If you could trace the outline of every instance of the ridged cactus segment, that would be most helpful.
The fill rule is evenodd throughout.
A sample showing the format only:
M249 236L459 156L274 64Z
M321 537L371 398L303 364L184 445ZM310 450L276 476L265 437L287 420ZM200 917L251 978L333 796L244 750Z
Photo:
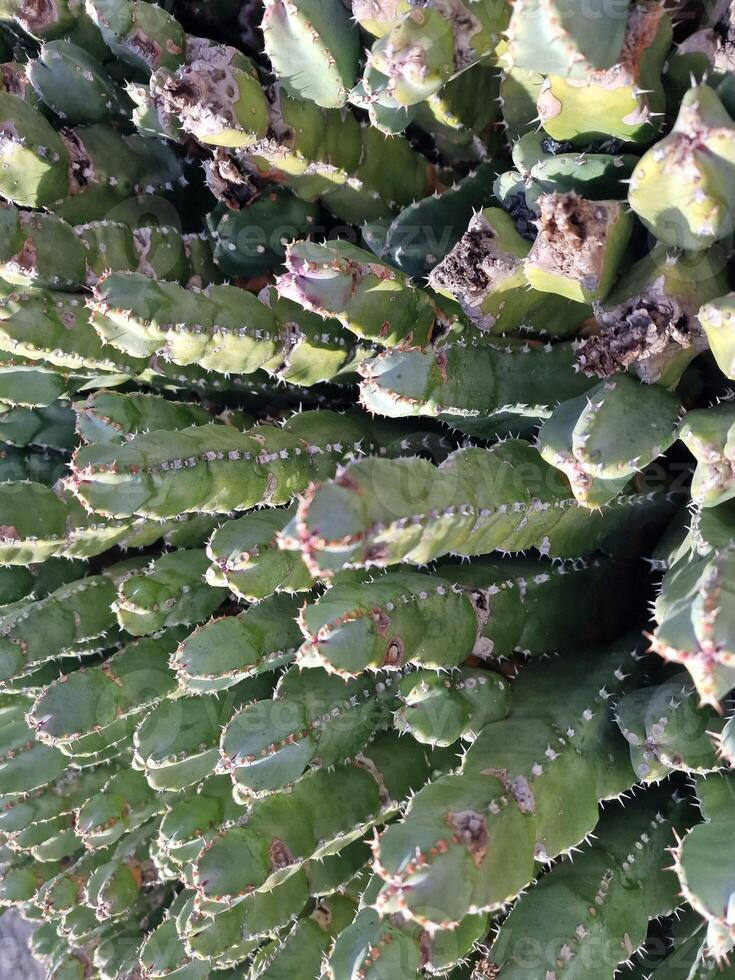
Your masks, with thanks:
M618 372L630 370L646 382L674 386L692 360L707 347L707 341L697 317L701 305L720 296L729 289L724 252L719 246L702 253L677 252L659 243L623 276L603 305L594 311L600 331L582 340L577 354L580 369L603 378Z
M39 98L69 125L127 120L129 116L129 103L124 94L95 57L83 48L67 40L53 40L42 46L38 58L29 61L27 68L28 78Z
M211 958L220 967L236 964L256 952L261 943L278 929L284 927L301 913L308 904L308 890L304 875L295 875L275 888L266 892L253 892L238 902L231 908L219 911L213 916L207 916L197 911L195 898L189 900L192 909L184 924L182 935L188 953L198 959Z
M545 556L568 557L590 554L609 536L611 540L636 513L659 502L655 494L624 496L604 512L594 515L583 510L551 473L536 450L524 442L513 439L489 449L459 449L437 467L419 458L389 460L371 459L351 463L334 479L307 492L294 520L283 530L280 540L286 549L300 549L314 575L327 576L344 567L385 566L406 560L420 564L449 553L470 557L498 550L517 552L536 546Z
M539 432L538 445L543 458L563 471L568 477L576 498L583 504L594 507L605 504L624 488L626 482L665 452L676 440L682 407L676 395L659 386L640 384L627 375L619 375L602 382L585 395L560 405Z
M525 262L532 245L518 231L512 218L499 208L486 208L472 217L467 230L458 243L429 275L429 283L436 291L457 300L468 317L480 330L495 333L519 332L525 329L561 336L572 334L589 314L589 307L531 288L525 272Z
M339 320L331 317L325 318L278 294L274 286L266 286L259 295L259 299L272 311L278 324L280 346L277 359L266 365L264 369L282 381L308 386L324 381L339 383L354 382L354 374L360 363L373 353L371 346L359 342L353 334L345 330Z
M213 259L225 275L257 276L276 267L283 259L287 240L293 237L299 238L308 235L317 222L318 206L313 203L301 200L288 190L277 187L253 198L237 212L221 204L207 216L207 224L210 230L213 244Z
M560 295L579 303L590 303L604 300L617 277L633 228L632 218L622 203L615 201L589 201L573 192L562 194L542 195L538 201L540 212L539 233L525 262L525 274L530 284L539 291Z
M735 685L735 633L732 620L735 609L732 596L735 585L735 549L730 547L712 555L688 560L682 557L664 576L661 592L655 603L656 628L651 639L652 649L666 659L687 668L703 704L719 707L719 703Z
M397 692L396 679L384 675L374 679L357 678L347 683L319 668L301 670L293 667L279 678L272 698L247 705L236 714L222 732L220 769L230 771L237 795L242 798L263 795L283 788L295 782L311 768L327 768L357 755L377 731L388 727Z
M113 606L120 627L133 635L151 634L168 627L194 624L207 618L222 602L223 594L206 584L204 576L209 564L206 554L203 550L181 550L168 553L150 563L147 568L137 569L120 582Z
M22 604L0 619L0 679L5 680L24 673L52 659L65 655L74 655L87 641L100 640L116 624L111 606L116 594L116 573L88 577L61 587L43 599ZM117 576L123 573L123 566L118 566Z
M123 446L93 445L80 448L73 457L70 484L82 503L99 514L129 516L135 513L158 518L173 517L186 512L225 513L262 504L275 505L288 503L314 480L334 472L338 464L360 449L367 451L375 445L369 424L357 415L343 415L327 411L297 413L281 427L263 424L241 433L227 426L195 426L173 433L161 431L137 435Z
M0 712L0 794L4 801L11 797L20 795L24 796L54 781L67 768L68 760L57 748L44 745L36 741L32 730L25 720L25 713L31 705L26 697L4 697Z
M353 898L338 893L320 899L312 912L295 923L281 935L265 944L254 956L251 971L252 980L282 980L295 974L295 970L302 969L310 975L319 976L325 955L336 938L351 922L355 914L356 904Z
M465 343L460 342L426 351L390 351L361 364L360 402L369 411L390 417L430 416L438 418L462 432L475 436L492 435L498 424L549 417L555 405L581 394L590 387L589 379L575 370L575 350L570 344L545 345L539 342Z
M735 183L732 175L735 158L735 125L714 90L705 85L699 85L686 92L673 131L646 153L637 166L631 178L629 197L631 207L658 240L668 245L695 251L707 249L717 241L731 237L733 233Z
M585 648L591 643L607 642L619 633L618 607L630 601L632 585L621 583L618 563L600 559L540 563L538 559L505 558L499 561L478 558L469 564L438 566L438 573L469 594L476 609L480 626L480 634L474 649L475 655L503 660L520 653L527 657L541 657ZM579 617L558 617L558 609L572 602L580 602L587 614Z
M325 317L336 317L349 330L361 337L388 346L408 345L423 346L432 338L436 312L429 295L411 284L407 277L358 247L342 241L321 244L305 241L295 243L287 249L286 258L287 273L277 279L278 293Z
M149 711L137 727L134 738L135 752L135 766L143 771L150 787L157 791L165 790L175 792L200 782L214 771L219 758L219 742L222 731L238 708L252 701L268 697L272 691L273 676L263 675L243 681L222 696L199 696L165 700Z
M183 631L172 630L159 637L143 639L128 645L100 665L80 669L52 683L40 693L27 717L37 739L44 743L74 750L76 746L122 719L139 714L142 710L175 693L178 681L169 666L169 659Z
M44 407L26 408L11 408L5 411L0 411L0 438L7 444L19 447L30 446L70 453L76 444L75 415L66 404L56 403Z
M7 864L0 864L0 908L5 908L14 904L21 905L31 901L39 889L47 879L58 871L58 865L54 862L38 862L27 859L19 859Z
M68 224L51 214L20 210L8 202L0 208L0 271L7 282L57 289L76 289L85 281L85 262L84 247Z
M85 0L86 12L99 29L105 42L116 57L139 70L151 72L161 67L174 70L182 63L186 49L186 39L183 29L170 13L156 4L133 0Z
M194 293L173 282L156 282L138 273L108 275L97 284L92 303L92 323L104 342L134 357L147 357L160 353L175 363L186 365L196 363L207 369L228 373L232 371L249 373L261 367L275 355L277 344L277 329L272 313L251 294L232 286L215 286L205 293Z
M730 832L735 811L735 795L732 775L720 774L696 779L696 793L705 822L691 829L674 851L675 866L684 897L705 920L707 925L705 947L706 954L720 960L730 955L735 940L731 913L735 874L731 852L719 850ZM713 863L712 854L719 854L721 858Z
M502 926L482 967L502 980L534 980L543 975L570 976L581 968L590 980L605 980L645 941L649 920L672 912L678 903L676 880L669 867L668 852L677 834L685 825L684 806L679 802L671 803L665 794L648 791L631 805L606 810L595 833L595 843L570 859L560 862L527 894L521 897ZM538 942L538 954L530 958L526 952L529 941Z
M400 916L380 917L372 907L361 907L353 921L336 939L325 967L327 977L336 980L342 976L361 975L368 980L382 980L389 977L393 980L413 980L422 966L432 971L449 970L464 959L477 942L483 938L487 929L487 915L467 916L456 929L431 932L422 929L413 923L402 921ZM366 890L366 894L372 887L372 881Z
M212 693L232 687L248 677L273 670L292 661L303 638L296 621L300 603L295 596L275 595L237 615L215 619L193 631L180 645L171 658L171 665L178 675L181 684L189 694Z
M196 404L170 400L158 395L140 392L123 393L107 390L97 390L84 401L74 404L79 434L85 443L106 443L127 440L137 433L160 429L173 430L183 429L193 425L201 425L213 420L212 416L203 408Z
M206 572L207 582L214 587L226 587L241 599L251 602L259 601L279 592L293 593L307 591L313 586L313 580L299 553L282 551L278 546L277 535L295 514L294 505L285 509L274 508L249 514L221 525L214 532L207 545L207 555L212 563Z
M733 477L733 462L735 458L735 408L727 403L709 409L691 411L685 416L679 431L679 438L695 457L697 464L692 483L692 498L698 506L709 508L727 502L735 495L735 481Z
M337 108L345 104L356 78L360 45L359 36L341 0L270 0L265 4L262 25L266 52L281 84L292 97L314 101L320 106Z
M52 5L38 6L25 0L5 0L0 11L0 19L7 24L17 23L22 29L33 37L43 40L63 36L75 28L79 10L73 0L60 0Z
M84 296L38 289L7 291L0 299L0 346L11 354L72 371L136 375L148 368L148 364L142 359L130 357L111 347L104 345L92 327Z
M510 15L510 6L503 0L484 0L472 5L433 3L419 9L412 8L405 13L374 44L369 54L368 65L362 84L368 97L381 105L412 106L432 96L453 76L483 59L493 59Z
M735 322L733 316L735 304L735 294L731 293L705 304L700 310L698 316L699 321L706 335L709 346L721 370L729 380L735 380Z
M183 941L178 934L175 918L170 914L158 926L147 935L140 948L139 967L144 971L144 975L151 980L162 980L167 977L176 980L208 980L211 970L211 961L204 959L193 959L188 955Z
M18 96L5 92L0 92L0 126L6 135L0 153L0 191L4 198L17 204L33 207L43 207L67 195L69 154L64 142L41 113Z
M423 670L408 674L400 684L400 694L403 704L395 714L394 723L397 730L409 733L420 742L440 746L449 746L461 737L473 738L488 724L502 719L510 709L510 692L507 682L497 673L471 668L463 668L446 674Z
M630 8L622 49L616 63L602 70L585 72L582 77L564 78L565 72L554 71L544 80L537 99L537 109L545 131L558 141L571 140L583 145L600 138L611 137L633 143L649 143L660 127L666 105L662 76L664 64L671 48L673 31L670 17L662 5L634 2Z
M315 602L304 607L298 617L305 640L297 655L297 663L301 666L320 665L328 671L347 678L356 676L366 670L383 668L397 670L408 664L422 665L435 669L458 666L473 652L478 635L478 621L471 598L443 579L409 572L393 572L370 581L338 582ZM442 623L453 623L452 643L447 645Z
M194 865L194 884L201 899L226 905L252 889L265 890L296 873L305 861L337 852L366 833L374 823L393 813L412 790L423 782L428 772L428 764L422 748L413 740L384 735L372 742L354 762L341 764L330 770L323 769L305 776L287 793L275 793L252 804L245 824L225 830L206 847Z
M716 741L723 727L722 720L712 708L698 706L698 697L686 673L682 673L659 685L626 693L618 702L615 709L616 721L630 745L631 763L642 782L657 782L667 777L672 770L703 774L720 768Z
M157 797L150 788L143 774L132 770L123 770L110 778L99 795L90 799L77 810L75 827L87 850L96 850L109 847L119 841L127 834L136 830L164 809L165 801L163 797Z
M624 688L636 661L618 647L597 653L583 662L575 658L537 666L514 685L510 718L487 725L464 756L461 772L438 777L413 797L401 821L382 832L376 855L376 869L385 882L374 903L382 914L400 913L422 926L455 927L467 914L498 909L525 888L534 875L534 860L547 861L582 840L598 823L598 800L614 797L630 787L635 779L622 739L609 716L608 699ZM562 682L566 695L563 704L548 697Z
M591 71L608 68L617 62L623 48L629 7L628 0L613 4L601 0L585 3L580 0L521 0L515 3L507 32L508 44L506 59L509 65L542 73L549 73L583 79Z
M81 382L65 373L57 371L21 357L16 357L4 352L0 352L0 405L3 411L10 409L38 409L48 408L60 400L73 394Z

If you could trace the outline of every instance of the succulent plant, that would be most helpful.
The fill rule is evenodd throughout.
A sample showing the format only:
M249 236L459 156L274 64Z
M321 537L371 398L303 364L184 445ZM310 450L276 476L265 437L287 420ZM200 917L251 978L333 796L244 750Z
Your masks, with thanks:
M426 0L175 0L0 0L0 910L13 906L33 925L32 950L50 980L614 980L728 980L735 943L735 877L731 858L735 753L735 341L731 252L735 199L735 4L730 0Z

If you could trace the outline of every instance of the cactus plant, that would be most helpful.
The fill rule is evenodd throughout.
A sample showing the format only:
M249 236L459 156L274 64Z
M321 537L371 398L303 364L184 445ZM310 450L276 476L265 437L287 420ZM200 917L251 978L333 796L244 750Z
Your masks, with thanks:
M48 980L506 980L729 978L735 941L730 845L735 731L732 593L735 573L735 346L731 337L735 3L644 0L211 0L0 0L0 910L13 905L33 927L32 949Z

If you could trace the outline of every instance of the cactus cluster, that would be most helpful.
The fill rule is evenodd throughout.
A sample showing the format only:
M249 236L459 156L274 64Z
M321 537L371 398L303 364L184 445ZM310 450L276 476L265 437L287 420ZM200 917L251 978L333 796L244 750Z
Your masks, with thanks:
M735 291L735 0L172 0L0 0L0 912L12 905L33 925L32 950L50 980L609 980L727 980L735 975Z

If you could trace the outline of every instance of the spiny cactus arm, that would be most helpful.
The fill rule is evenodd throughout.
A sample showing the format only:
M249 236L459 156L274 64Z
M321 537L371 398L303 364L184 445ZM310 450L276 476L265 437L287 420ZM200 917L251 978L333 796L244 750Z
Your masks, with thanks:
M618 647L597 654L582 666L573 658L535 666L515 684L510 718L487 725L465 755L461 772L440 777L426 786L412 799L402 820L382 832L374 866L385 883L374 903L383 914L401 913L422 926L452 927L469 914L498 909L527 886L534 874L534 860L547 861L578 842L594 829L598 818L597 800L617 796L631 786L636 777L625 756L625 744L609 718L607 699L625 686L633 658ZM562 705L549 699L549 691L561 681L567 694Z
M155 281L139 273L114 273L100 279L89 304L92 312L91 322L103 341L133 357L147 357L159 354L180 365L197 364L204 368L224 373L239 372L250 373L267 364L276 356L281 346L275 317L253 294L233 286L214 286L205 292L193 292L174 282Z
M542 561L538 559L510 558L495 560L485 558L458 565L440 564L437 569L438 574L469 593L475 606L480 624L480 637L475 646L476 655L498 659L509 658L518 653L535 657L583 649L591 643L607 642L620 634L619 605L631 602L632 582L624 581L617 563L599 558L564 561ZM586 612L578 617L559 617L558 610L570 603L580 602Z
M203 549L175 550L151 562L147 568L135 570L120 582L113 606L119 626L134 635L149 634L168 627L195 624L207 618L223 602L223 593L210 587L203 577L210 563Z
M320 976L323 958L343 929L349 926L355 914L356 904L352 897L338 893L319 899L313 911L300 919L276 938L265 944L254 956L251 971L252 980L284 980L295 975L295 969L304 969L309 975Z
M361 344L353 334L346 332L337 318L325 318L284 297L280 297L274 286L266 286L259 295L259 299L273 311L280 329L281 347L278 362L267 365L265 369L274 376L291 384L311 385L322 381L349 382L360 363L374 352L368 344Z
M381 918L372 907L361 907L354 920L338 936L329 954L325 969L327 977L331 980L344 976L361 975L367 980L412 980L423 967L433 972L449 970L469 952L486 934L488 916L483 914L466 917L456 929L430 932L402 919L400 915ZM373 886L372 879L361 902L364 906L366 896Z
M220 525L214 532L207 544L207 555L212 563L206 572L207 582L214 587L226 587L241 599L251 602L259 601L278 592L294 593L309 590L314 582L300 555L294 552L286 552L278 548L276 535L293 516L295 509L293 505L285 509L274 508L252 513Z
M164 978L175 978L175 980L208 980L211 970L210 960L191 958L187 953L183 940L179 937L174 916L169 913L162 923L149 933L141 945L139 953L139 965L143 975L152 980L164 980Z
M21 605L0 620L0 678L5 679L24 673L58 656L73 654L82 643L102 637L114 624L114 615L110 607L116 592L115 573L88 577L61 587L43 599ZM120 575L124 569L118 565Z
M75 825L77 833L87 849L93 851L111 846L119 841L127 834L136 830L165 809L166 797L162 794L157 796L148 784L144 775L131 769L124 769L112 776L98 796L92 798L82 805L77 812Z
M429 274L429 283L438 292L457 300L468 317L480 330L501 333L532 330L553 336L573 334L590 312L589 307L549 293L541 293L530 285L525 272L525 260L531 249L531 243L519 233L512 217L500 208L489 207L473 215L465 232L455 246Z
M690 411L684 418L679 431L679 438L695 457L697 464L692 483L692 497L696 505L707 508L726 502L735 496L735 480L732 467L735 462L735 410L728 402L714 407Z
M83 383L83 379L77 378L62 370L55 370L51 367L30 359L12 355L2 350L0 354L0 407L4 413L15 408L23 409L48 408L64 398L73 395L78 387Z
M544 79L536 100L536 108L545 131L553 138L562 141L570 140L580 146L586 146L597 138L613 137L631 143L648 144L660 129L666 105L662 76L666 60L671 50L673 30L671 18L662 5L633 3L630 7L622 50L615 64L598 71L587 72L582 85L578 79L563 77L565 72L553 71Z
M75 446L76 440L74 414L66 404L59 402L40 407L28 408L10 408L0 412L0 437L5 443L16 446L32 446L64 452L70 452Z
M711 707L698 707L698 697L686 673L682 672L664 683L624 694L615 706L615 719L630 745L631 763L642 782L656 782L667 777L672 770L703 774L720 768L716 742L723 729L723 721Z
M200 425L215 420L208 412L197 404L170 400L155 394L140 392L123 393L109 390L97 390L87 397L86 401L74 403L78 432L84 442L119 442L130 438L137 433L160 429L178 430L193 425Z
M99 29L105 42L115 56L132 67L144 72L151 72L163 67L173 71L183 62L187 47L186 36L182 27L169 12L156 4L133 0L85 0L85 11Z
M301 550L313 575L328 576L343 567L383 566L406 560L422 563L446 554L473 556L497 550L519 552L534 546L547 556L568 557L590 554L629 522L636 524L636 514L666 503L655 495L624 495L596 514L584 510L570 495L569 487L553 477L536 450L521 441L511 440L489 449L462 449L449 456L438 468L421 459L363 460L348 465L334 480L307 490L296 516L279 537L283 547Z
M241 797L266 795L294 783L312 768L327 768L357 755L376 732L390 726L391 711L396 702L397 682L389 675L377 675L376 679L358 678L347 682L318 668L292 669L281 675L272 697L247 705L237 712L221 733L219 770L230 772L237 794Z
M735 154L735 125L714 90L705 84L690 89L684 96L677 120L672 131L644 155L632 175L628 199L632 208L657 239L665 244L694 251L706 249L732 231L732 207L729 203L732 187L731 167ZM705 145L709 148L704 155L698 147ZM691 140L695 132L698 140Z
M245 808L233 800L230 776L215 775L209 777L196 787L196 791L180 800L176 799L169 805L158 826L154 855L160 873L175 879L181 878L186 884L191 885L190 866L206 842L214 837L219 831L220 827L238 819L245 814Z
M661 593L656 601L654 611L657 625L651 638L652 649L665 659L682 665L689 671L702 703L718 708L721 701L735 685L735 652L733 642L732 603L731 594L735 585L735 550L728 548L711 556L692 560L680 559L664 576Z
M360 45L359 34L344 5L338 0L327 4L306 0L287 2L283 0L270 0L265 5L261 27L264 37L265 50L279 80L290 96L313 101L325 108L339 108L345 104L356 79Z
M17 204L33 207L43 207L68 194L68 174L69 154L64 142L41 113L18 96L5 92L0 92L0 124L4 132L11 134L4 142L0 154L0 192L4 198Z
M733 780L731 774L717 774L696 780L696 791L705 822L691 829L674 851L675 865L684 896L696 911L706 919L707 927L705 947L707 954L719 960L728 956L732 949L734 940L731 910L735 870L729 852L721 854L719 848L726 837L735 813L735 797Z
M20 905L32 901L37 892L46 880L58 872L59 866L57 862L40 862L25 858L17 858L8 863L0 863L0 908L4 908L14 905Z
M565 472L579 502L591 507L606 503L620 492L628 480L655 460L675 442L683 410L680 401L673 393L657 385L640 384L628 375L616 375L601 383L584 395L560 405L539 431L538 444L543 459Z
M449 746L462 737L473 738L488 724L504 717L510 709L510 692L506 681L498 673L472 668L462 668L446 674L423 670L410 673L400 682L400 694L403 704L394 714L394 725L398 731L409 733L420 742L433 745Z
M75 27L80 12L76 5L65 0L48 7L39 7L27 0L4 0L0 14L0 20L9 25L14 22L30 35L41 40L64 36Z
M375 41L368 57L368 62L362 84L366 99L387 107L413 106L432 96L454 75L470 67L481 59L486 60L496 57L502 33L508 25L511 7L503 0L484 0L470 5L459 4L450 9L439 4L431 4L419 10L411 9L396 20L386 33Z
M279 294L324 317L336 317L344 327L362 338L390 347L400 345L424 346L431 339L438 311L429 294L413 285L406 275L394 269L371 254L347 242L337 241L320 244L303 240L287 247L286 260L287 273L277 278L276 287Z
M187 512L224 513L263 504L276 505L288 502L321 475L334 472L338 463L354 452L375 447L370 425L363 417L323 411L296 414L281 427L261 425L242 433L225 426L197 426L174 432L161 431L137 435L123 446L90 445L78 450L72 460L71 487L86 507L100 514L129 516L135 513L158 518L173 517Z
M120 719L139 714L141 710L175 693L178 685L174 674L169 667L169 658L185 630L169 630L158 637L145 638L128 645L98 666L83 668L52 683L40 693L27 716L38 740L48 745L73 744L88 733L106 728Z
M452 587L448 581L410 572L393 572L370 581L339 581L315 602L304 606L299 615L299 621L305 640L297 654L297 662L301 667L319 665L328 671L346 678L355 677L367 669L399 669L408 664L422 665L432 668L453 667L463 662L474 650L478 635L478 619L470 596ZM447 646L441 623L453 623L452 644Z
M130 104L123 91L90 52L66 39L47 41L41 48L38 57L28 62L26 69L27 76L37 95L61 119L69 125L88 123L119 121L124 124L130 116Z
M194 885L203 900L224 904L243 895L252 888L264 890L294 874L305 861L336 852L364 835L375 822L385 820L428 774L428 762L421 747L411 739L397 739L393 734L380 736L368 745L354 762L340 764L330 771L322 769L305 776L288 792L276 793L252 804L245 826L227 829L206 847L194 865Z
M8 696L0 712L0 796L3 800L20 795L24 796L54 781L67 768L68 760L58 749L38 743L23 716L30 705L25 697Z
M133 764L144 773L149 785L155 790L177 791L196 784L214 772L219 758L219 743L222 731L237 709L250 702L268 697L271 693L274 679L272 675L264 674L241 682L223 695L187 697L163 700L145 715L138 725L134 737L135 755Z
M542 0L522 0L514 5L507 32L508 44L505 59L510 66L583 79L592 71L611 67L618 59L622 51L628 15L628 2L622 2L611 7L602 0L596 0L590 5L577 0L570 3L556 2L546 3Z
M366 410L391 417L424 416L437 417L460 431L473 435L491 434L498 423L506 420L548 418L555 406L588 390L591 382L575 369L575 353L572 345L562 344L552 346L534 342L500 345L459 341L449 346L425 351L390 351L361 364L360 402Z
M714 737L721 757L728 762L731 766L735 766L735 722L732 715L725 723L721 731Z
M171 666L176 672L182 687L190 694L212 693L232 687L248 677L271 671L292 661L303 638L296 621L300 603L295 596L277 595L268 598L238 615L214 619L193 631L179 646L171 657Z
M142 358L129 357L112 347L104 345L92 327L84 296L37 289L27 288L5 293L0 301L0 345L10 354L71 371L133 375L142 374L149 366Z
M529 980L540 976L571 977L582 967L591 980L604 980L645 941L649 920L672 911L677 903L676 880L668 866L668 851L677 831L685 827L682 803L671 804L668 794L648 792L624 808L619 804L604 814L595 833L596 842L573 859L560 862L535 887L519 899L494 940L487 962L489 971L495 966L496 976L505 980ZM537 955L523 956L531 936L538 942Z

